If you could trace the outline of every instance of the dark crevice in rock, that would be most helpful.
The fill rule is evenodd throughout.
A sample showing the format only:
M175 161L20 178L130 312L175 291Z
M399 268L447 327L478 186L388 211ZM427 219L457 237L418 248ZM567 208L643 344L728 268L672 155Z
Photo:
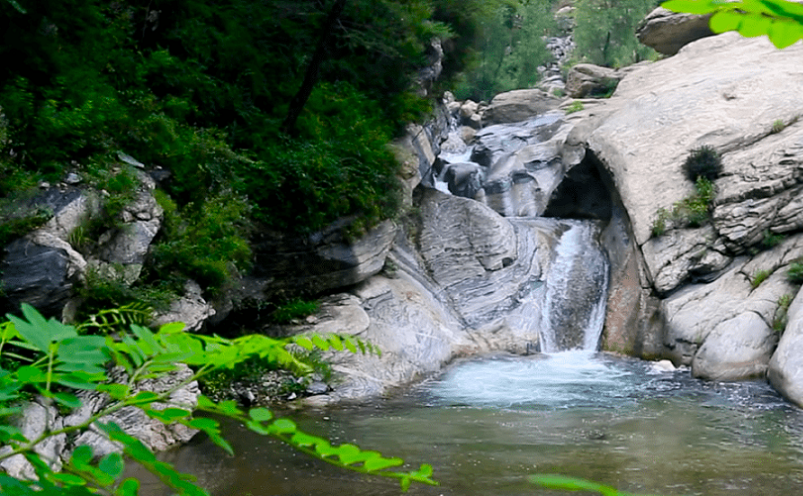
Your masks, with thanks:
M608 182L602 178L606 174L593 154L588 153L582 162L569 170L557 189L553 192L543 216L548 217L599 220L606 223L610 221L612 214L613 203L611 198L612 184L609 186Z

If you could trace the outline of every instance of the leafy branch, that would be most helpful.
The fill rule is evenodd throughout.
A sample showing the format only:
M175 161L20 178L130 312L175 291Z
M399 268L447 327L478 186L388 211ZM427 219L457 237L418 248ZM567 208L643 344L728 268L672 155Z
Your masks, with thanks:
M431 466L424 464L419 469L405 472L390 470L405 463L399 458L388 458L375 451L366 451L348 443L334 447L325 439L305 433L288 419L276 418L266 408L255 408L246 413L233 402L216 403L201 395L197 406L175 404L170 399L175 392L214 370L223 367L232 368L238 363L254 356L274 361L298 373L309 373L312 369L287 347L294 345L307 349L333 350L380 354L376 347L358 338L333 334L301 336L284 339L253 335L232 339L186 333L182 323L165 324L156 332L136 324L112 336L80 336L76 327L45 319L29 305L22 305L24 319L12 316L0 326L0 356L25 363L12 371L0 368L0 405L11 405L20 400L22 392L32 390L46 400L46 406L54 402L71 411L82 406L81 391L96 391L107 395L107 404L96 413L78 424L50 430L48 421L44 432L35 439L28 439L11 423L0 424L0 442L11 448L0 451L0 461L22 454L32 467L39 481L20 481L0 475L0 489L8 495L68 495L100 494L120 496L136 496L139 485L135 479L121 480L125 461L119 453L109 454L96 461L91 448L86 446L77 447L61 473L52 469L53 460L47 460L34 449L47 438L94 429L122 448L123 454L150 471L180 495L203 496L209 494L195 484L191 476L177 472L172 465L161 461L139 440L124 431L107 417L123 408L137 408L150 418L169 426L177 424L205 432L213 442L230 454L234 451L221 434L219 422L212 418L193 418L193 409L237 420L258 434L274 437L319 460L355 472L397 479L405 492L412 482L434 485ZM193 372L163 392L137 391L143 380L162 377L188 366L194 368ZM0 410L0 418L8 418L21 409L4 406ZM123 379L111 380L109 370L117 370ZM104 315L123 315L109 312Z
M779 49L787 47L803 38L803 4L784 0L743 0L739 1L719 0L669 0L660 6L672 11L694 14L712 14L709 24L712 31L716 34L734 30L746 37L768 36L771 42Z

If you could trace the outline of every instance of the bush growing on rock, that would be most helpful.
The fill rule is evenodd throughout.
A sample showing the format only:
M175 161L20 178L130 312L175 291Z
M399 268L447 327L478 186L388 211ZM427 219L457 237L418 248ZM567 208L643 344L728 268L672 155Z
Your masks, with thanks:
M684 172L691 181L696 182L701 177L709 181L715 180L720 174L722 170L722 162L719 153L711 146L705 145L692 150L683 165Z

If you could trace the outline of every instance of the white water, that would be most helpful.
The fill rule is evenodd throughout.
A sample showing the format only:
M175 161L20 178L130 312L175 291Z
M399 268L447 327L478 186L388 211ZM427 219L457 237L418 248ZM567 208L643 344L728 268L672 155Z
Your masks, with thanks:
M556 247L553 261L546 279L546 295L541 316L540 334L543 352L553 352L577 349L595 351L598 346L604 323L607 294L609 265L605 254L597 240L598 229L594 223L586 221L566 221L570 227L562 236L559 243Z
M552 354L527 357L496 357L492 359L470 361L454 367L428 387L440 406L469 406L506 408L551 409L584 406L607 406L628 398L632 392L631 372L594 358L596 352L575 350Z

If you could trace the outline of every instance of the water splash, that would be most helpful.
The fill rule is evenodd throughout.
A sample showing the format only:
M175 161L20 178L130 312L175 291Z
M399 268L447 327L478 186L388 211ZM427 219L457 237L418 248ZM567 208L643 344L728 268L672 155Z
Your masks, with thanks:
M598 240L599 229L593 221L564 221L568 228L563 234L555 249L553 261L546 280L546 294L541 315L541 333L542 350L548 353L575 349L586 350L597 350L604 322L609 273L609 265L607 257Z

